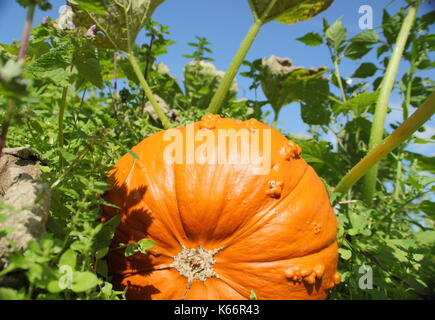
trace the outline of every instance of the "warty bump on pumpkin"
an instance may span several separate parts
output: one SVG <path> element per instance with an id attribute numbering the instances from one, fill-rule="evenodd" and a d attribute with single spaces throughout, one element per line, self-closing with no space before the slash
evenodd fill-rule
<path id="1" fill-rule="evenodd" d="M 176 128 L 185 143 L 181 147 L 183 161 L 169 162 L 163 156 L 173 141 L 164 138 L 166 131 L 158 132 L 131 148 L 140 160 L 129 154 L 124 155 L 109 174 L 112 187 L 104 196 L 105 200 L 121 208 L 104 207 L 104 217 L 109 218 L 121 214 L 121 222 L 116 231 L 108 257 L 109 271 L 118 289 L 127 286 L 127 299 L 249 299 L 252 288 L 258 299 L 325 299 L 328 291 L 341 281 L 337 272 L 338 248 L 336 239 L 337 221 L 324 186 L 315 172 L 301 156 L 301 148 L 274 129 L 254 119 L 244 121 L 222 118 L 216 115 L 208 115 L 189 127 Z M 219 130 L 223 132 L 270 132 L 270 141 L 259 139 L 259 154 L 264 158 L 270 153 L 270 167 L 266 173 L 259 174 L 252 169 L 257 164 L 239 162 L 245 146 L 254 147 L 254 139 L 247 140 L 235 147 L 217 145 L 202 154 L 219 156 L 226 152 L 228 159 L 236 159 L 235 163 L 188 163 L 188 155 L 193 152 L 188 140 L 191 128 L 205 136 L 217 137 Z M 134 243 L 144 238 L 152 239 L 157 245 L 145 254 L 139 253 L 126 257 L 120 243 Z M 194 151 L 198 150 L 203 141 L 194 141 Z"/>

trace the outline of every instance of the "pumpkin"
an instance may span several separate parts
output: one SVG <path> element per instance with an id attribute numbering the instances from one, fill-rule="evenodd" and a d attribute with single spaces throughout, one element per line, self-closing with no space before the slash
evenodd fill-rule
<path id="1" fill-rule="evenodd" d="M 301 148 L 274 129 L 254 119 L 245 121 L 223 118 L 217 115 L 206 115 L 199 121 L 188 126 L 158 132 L 146 138 L 132 149 L 137 158 L 128 153 L 121 158 L 109 174 L 112 188 L 103 195 L 106 201 L 118 207 L 104 206 L 105 220 L 121 214 L 120 224 L 116 230 L 111 249 L 107 258 L 110 273 L 115 284 L 119 289 L 127 287 L 126 296 L 130 299 L 248 299 L 253 289 L 258 299 L 325 299 L 327 292 L 340 281 L 337 271 L 338 247 L 336 239 L 337 221 L 324 186 L 315 172 L 301 156 Z M 146 254 L 139 252 L 127 257 L 121 244 L 135 243 L 146 237 L 157 244 Z M 221 140 L 228 142 L 204 147 L 206 139 L 218 136 L 220 132 L 245 133 L 252 138 L 245 141 L 242 133 L 232 141 L 243 141 L 231 148 L 230 135 Z M 241 161 L 244 152 L 256 144 L 259 152 L 256 161 Z M 233 161 L 210 161 L 223 154 Z M 168 136 L 180 138 L 176 147 Z M 263 137 L 256 140 L 252 136 L 263 132 Z M 258 169 L 265 163 L 267 167 L 266 171 Z M 192 140 L 192 132 L 200 138 Z M 191 153 L 199 156 L 192 161 Z M 181 155 L 176 156 L 177 147 Z"/>

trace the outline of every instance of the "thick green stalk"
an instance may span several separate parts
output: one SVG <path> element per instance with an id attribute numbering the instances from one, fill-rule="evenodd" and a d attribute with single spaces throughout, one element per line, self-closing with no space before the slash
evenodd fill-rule
<path id="1" fill-rule="evenodd" d="M 414 5 L 410 7 L 401 27 L 392 55 L 388 64 L 384 78 L 381 84 L 380 93 L 376 106 L 375 113 L 370 135 L 369 146 L 369 150 L 372 150 L 381 142 L 384 130 L 384 124 L 391 93 L 392 92 L 399 65 L 404 51 L 407 40 L 417 14 L 417 7 Z M 378 163 L 367 172 L 367 173 L 364 179 L 363 192 L 363 199 L 366 203 L 370 203 L 373 197 L 376 185 L 378 169 Z"/>
<path id="2" fill-rule="evenodd" d="M 254 11 L 254 17 L 255 21 L 249 30 L 247 34 L 241 44 L 228 69 L 224 77 L 220 83 L 218 88 L 213 97 L 207 110 L 208 113 L 219 113 L 223 103 L 238 71 L 247 54 L 258 34 L 262 26 L 266 23 L 266 19 L 269 13 L 277 2 L 277 0 L 271 0 L 269 4 L 265 11 L 263 12 L 262 17 L 258 17 Z M 253 9 L 252 1 L 250 3 L 251 9 Z"/>
<path id="3" fill-rule="evenodd" d="M 159 105 L 154 96 L 148 84 L 143 75 L 139 65 L 134 55 L 131 53 L 128 54 L 128 58 L 139 81 L 144 92 L 163 125 L 165 129 L 171 128 L 172 124 L 164 112 Z"/>
<path id="4" fill-rule="evenodd" d="M 368 153 L 363 159 L 348 172 L 339 183 L 335 189 L 336 192 L 344 193 L 350 189 L 362 176 L 372 168 L 386 155 L 407 139 L 427 121 L 428 121 L 435 112 L 435 92 L 433 92 L 423 104 L 423 105 L 419 107 L 415 113 L 390 135 L 377 146 Z"/>
<path id="5" fill-rule="evenodd" d="M 254 24 L 252 25 L 245 38 L 241 44 L 228 69 L 226 73 L 212 99 L 209 106 L 207 111 L 214 114 L 219 112 L 237 73 L 249 50 L 251 46 L 263 24 L 262 20 L 256 20 Z"/>

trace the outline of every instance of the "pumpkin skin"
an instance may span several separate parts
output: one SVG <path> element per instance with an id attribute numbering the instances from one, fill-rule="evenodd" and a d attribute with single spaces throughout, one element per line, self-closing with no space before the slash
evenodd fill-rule
<path id="1" fill-rule="evenodd" d="M 218 129 L 236 129 L 258 130 L 268 129 L 271 134 L 271 158 L 270 171 L 266 174 L 253 174 L 252 164 L 208 164 L 166 163 L 162 154 L 172 141 L 163 141 L 164 130 L 145 139 L 132 149 L 140 159 L 135 159 L 129 154 L 124 155 L 109 173 L 112 187 L 104 196 L 105 200 L 116 205 L 121 209 L 106 206 L 102 209 L 105 220 L 120 213 L 121 221 L 116 231 L 107 259 L 110 273 L 117 289 L 128 287 L 126 294 L 128 299 L 249 299 L 252 288 L 259 299 L 325 299 L 329 289 L 340 282 L 337 271 L 338 247 L 336 239 L 337 221 L 324 186 L 313 169 L 300 156 L 301 148 L 276 130 L 254 119 L 243 121 L 221 118 L 217 115 L 207 115 L 193 125 L 195 131 L 210 131 L 216 134 Z M 174 266 L 176 256 L 196 255 L 201 245 L 213 263 L 208 266 L 206 279 L 189 278 Z M 138 253 L 126 258 L 120 244 L 134 243 L 144 238 L 152 239 L 157 244 L 146 254 Z M 188 264 L 190 277 L 201 262 L 183 259 Z M 231 149 L 227 146 L 226 152 L 235 157 L 240 157 L 241 148 Z M 186 127 L 177 128 L 184 138 L 188 135 Z M 267 150 L 264 141 L 260 138 L 260 150 Z M 183 143 L 183 155 L 186 156 L 187 143 Z M 197 141 L 195 145 L 195 151 L 201 143 Z M 193 259 L 205 258 L 199 255 Z"/>

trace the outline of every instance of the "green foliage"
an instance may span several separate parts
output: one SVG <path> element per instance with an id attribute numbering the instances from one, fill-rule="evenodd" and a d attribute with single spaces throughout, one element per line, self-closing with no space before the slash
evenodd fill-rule
<path id="1" fill-rule="evenodd" d="M 182 56 L 189 59 L 193 59 L 196 61 L 214 61 L 214 59 L 205 56 L 206 53 L 212 53 L 212 50 L 208 47 L 207 46 L 211 44 L 207 39 L 203 37 L 195 36 L 197 42 L 189 42 L 188 45 L 196 49 L 192 54 L 186 54 Z"/>
<path id="2" fill-rule="evenodd" d="M 385 65 L 382 56 L 391 52 L 404 16 L 404 9 L 391 16 L 384 10 L 382 30 L 384 38 L 380 38 L 376 30 L 366 30 L 349 39 L 346 29 L 338 18 L 331 26 L 325 19 L 322 41 L 310 34 L 298 39 L 308 45 L 320 45 L 325 42 L 331 53 L 331 61 L 333 65 L 331 83 L 341 91 L 341 97 L 336 97 L 333 91 L 329 93 L 325 105 L 335 116 L 320 126 L 313 126 L 312 119 L 302 117 L 303 121 L 312 126 L 310 130 L 314 140 L 289 135 L 289 138 L 299 142 L 303 151 L 302 157 L 313 167 L 328 187 L 339 223 L 338 239 L 340 244 L 339 253 L 340 258 L 339 267 L 343 283 L 331 291 L 331 299 L 433 299 L 433 274 L 435 266 L 433 243 L 434 226 L 433 222 L 434 206 L 433 200 L 435 179 L 427 174 L 434 174 L 433 158 L 405 150 L 411 140 L 405 143 L 393 154 L 388 155 L 381 163 L 378 177 L 382 189 L 375 194 L 374 203 L 369 207 L 361 201 L 361 187 L 358 183 L 345 195 L 334 193 L 331 187 L 337 184 L 337 177 L 349 170 L 366 154 L 374 109 L 379 94 L 377 90 L 382 77 L 375 78 L 374 91 L 370 91 L 369 83 Z M 427 25 L 435 22 L 427 15 L 418 18 L 410 36 L 403 58 L 410 62 L 410 68 L 396 86 L 403 99 L 403 120 L 408 119 L 410 106 L 419 107 L 434 89 L 433 81 L 416 76 L 419 71 L 433 68 L 427 54 L 432 46 Z M 345 58 L 357 61 L 357 69 L 351 73 L 349 81 L 344 81 L 340 74 L 340 63 Z M 376 48 L 378 61 L 361 61 L 372 48 Z M 332 134 L 335 139 L 334 146 L 320 138 L 326 134 Z M 432 139 L 413 139 L 417 143 L 432 143 Z M 371 284 L 367 282 L 368 277 L 373 280 Z"/>

